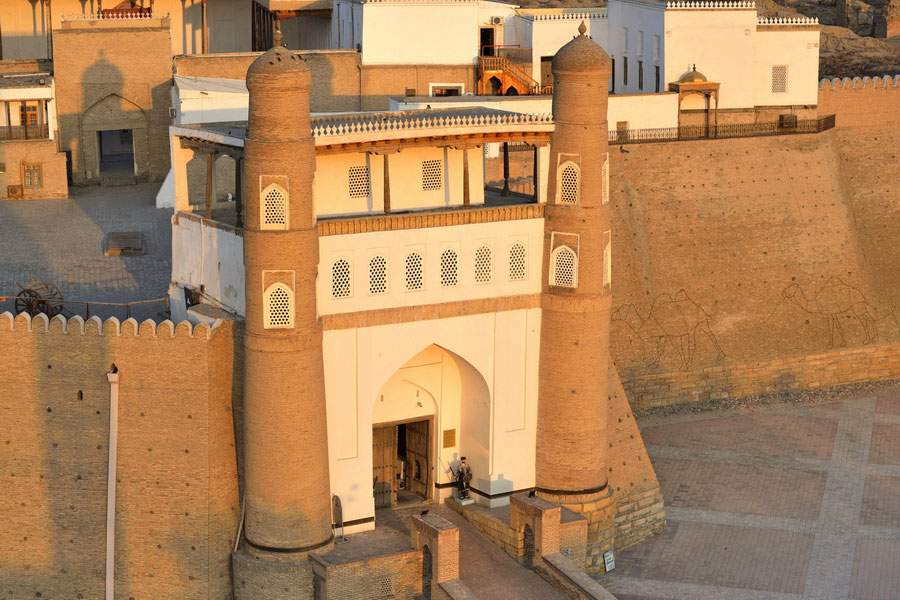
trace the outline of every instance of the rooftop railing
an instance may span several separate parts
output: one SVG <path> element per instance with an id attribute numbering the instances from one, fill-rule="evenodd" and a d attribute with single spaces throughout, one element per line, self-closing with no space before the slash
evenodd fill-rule
<path id="1" fill-rule="evenodd" d="M 65 14 L 61 15 L 61 21 L 78 21 L 101 20 L 126 20 L 141 19 L 164 18 L 169 15 L 154 14 L 152 10 L 148 8 L 137 8 L 133 9 L 106 9 L 95 13 L 71 14 Z"/>
<path id="2" fill-rule="evenodd" d="M 817 119 L 797 120 L 785 120 L 761 123 L 714 125 L 690 125 L 668 128 L 622 130 L 609 132 L 608 142 L 615 145 L 709 139 L 720 139 L 818 133 L 835 127 L 835 115 L 828 115 Z"/>
<path id="3" fill-rule="evenodd" d="M 351 118 L 344 121 L 314 118 L 312 122 L 312 134 L 317 138 L 355 134 L 430 129 L 527 125 L 549 125 L 553 123 L 552 115 L 538 115 L 519 113 L 476 115 L 416 115 L 408 116 L 398 112 L 395 116 L 389 113 L 383 113 L 374 118 Z"/>
<path id="4" fill-rule="evenodd" d="M 758 17 L 757 22 L 758 25 L 778 25 L 801 26 L 819 25 L 819 19 L 814 17 L 796 16 L 798 17 Z"/>
<path id="5" fill-rule="evenodd" d="M 49 139 L 49 129 L 46 123 L 42 125 L 32 125 L 27 127 L 21 126 L 8 126 L 0 125 L 0 141 L 19 140 L 34 140 Z"/>

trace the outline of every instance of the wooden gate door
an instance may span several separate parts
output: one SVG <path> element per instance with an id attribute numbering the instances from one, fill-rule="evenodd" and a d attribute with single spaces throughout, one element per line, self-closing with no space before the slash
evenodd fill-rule
<path id="1" fill-rule="evenodd" d="M 375 500 L 375 508 L 386 508 L 396 504 L 396 492 L 395 488 L 396 474 L 396 426 L 373 427 L 373 492 Z"/>
<path id="2" fill-rule="evenodd" d="M 430 472 L 429 448 L 430 444 L 429 427 L 429 420 L 425 420 L 406 424 L 407 488 L 423 498 L 429 498 L 430 482 L 431 477 Z"/>

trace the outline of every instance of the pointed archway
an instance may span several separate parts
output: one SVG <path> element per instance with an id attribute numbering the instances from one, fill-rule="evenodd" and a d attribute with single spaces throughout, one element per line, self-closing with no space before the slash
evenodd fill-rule
<path id="1" fill-rule="evenodd" d="M 437 498 L 436 489 L 451 487 L 454 481 L 453 473 L 458 466 L 460 457 L 466 454 L 476 478 L 489 479 L 490 417 L 490 393 L 484 377 L 465 359 L 433 343 L 412 357 L 388 378 L 375 399 L 372 409 L 372 445 L 373 491 L 376 508 L 394 506 L 405 501 L 428 500 Z"/>

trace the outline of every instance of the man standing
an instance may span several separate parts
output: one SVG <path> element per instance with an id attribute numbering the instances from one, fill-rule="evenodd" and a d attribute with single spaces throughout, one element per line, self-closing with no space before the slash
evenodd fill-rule
<path id="1" fill-rule="evenodd" d="M 465 499 L 469 497 L 469 489 L 472 478 L 472 474 L 471 467 L 467 464 L 467 460 L 465 456 L 460 458 L 460 464 L 456 476 L 456 483 L 458 491 L 458 498 Z"/>

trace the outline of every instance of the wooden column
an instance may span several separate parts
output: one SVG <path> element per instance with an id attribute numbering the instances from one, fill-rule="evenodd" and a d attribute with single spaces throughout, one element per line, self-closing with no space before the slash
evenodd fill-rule
<path id="1" fill-rule="evenodd" d="M 236 227 L 243 228 L 242 212 L 243 208 L 242 185 L 242 180 L 243 158 L 235 158 L 235 200 L 236 222 Z"/>
<path id="2" fill-rule="evenodd" d="M 212 204 L 214 200 L 214 195 L 215 157 L 215 153 L 207 153 L 207 166 L 206 189 L 206 219 L 211 219 Z"/>
<path id="3" fill-rule="evenodd" d="M 469 164 L 469 159 L 468 148 L 464 146 L 462 149 L 463 155 L 463 205 L 466 207 L 470 206 L 470 187 Z"/>
<path id="4" fill-rule="evenodd" d="M 26 100 L 19 101 L 20 113 L 20 122 L 24 128 L 24 137 L 27 141 L 29 139 L 28 124 L 27 105 Z"/>
<path id="5" fill-rule="evenodd" d="M 207 0 L 201 0 L 201 50 L 203 54 L 209 53 L 208 21 Z"/>
<path id="6" fill-rule="evenodd" d="M 383 191 L 384 199 L 383 197 L 384 213 L 388 215 L 391 211 L 390 186 L 389 165 L 389 156 L 386 152 L 383 156 L 384 157 L 383 170 Z"/>
<path id="7" fill-rule="evenodd" d="M 11 118 L 9 107 L 9 101 L 4 101 L 6 119 L 7 121 L 7 139 L 12 139 Z"/>
<path id="8" fill-rule="evenodd" d="M 534 202 L 539 203 L 538 181 L 539 167 L 539 153 L 538 146 L 534 144 L 533 149 L 533 194 Z"/>
<path id="9" fill-rule="evenodd" d="M 504 185 L 500 195 L 507 196 L 510 194 L 509 185 L 509 155 L 508 142 L 503 142 L 503 169 Z"/>

